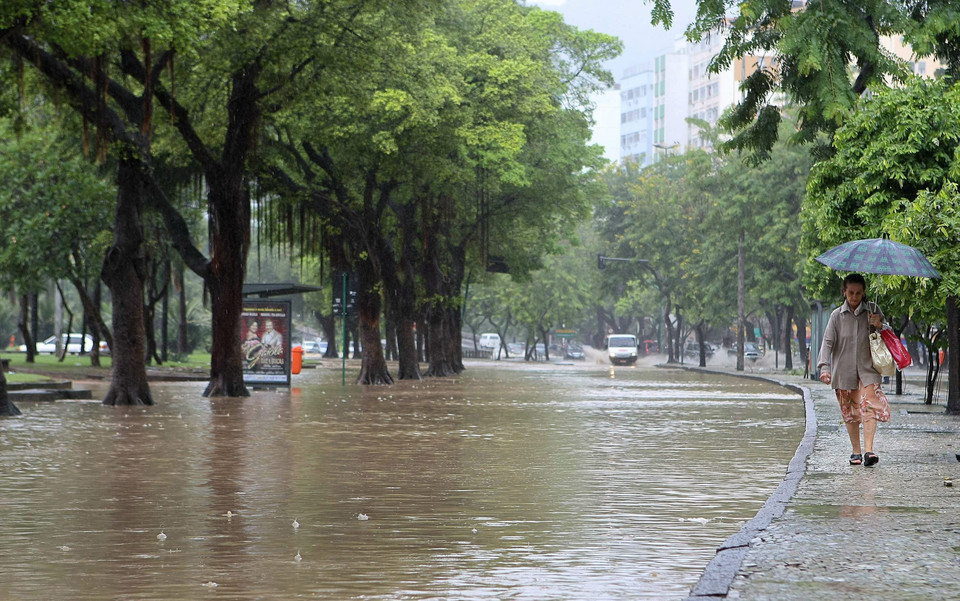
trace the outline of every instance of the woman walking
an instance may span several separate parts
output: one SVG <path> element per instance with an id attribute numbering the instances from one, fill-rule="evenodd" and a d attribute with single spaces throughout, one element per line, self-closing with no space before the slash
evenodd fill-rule
<path id="1" fill-rule="evenodd" d="M 887 399 L 881 388 L 882 375 L 872 366 L 869 337 L 871 327 L 879 329 L 883 323 L 884 316 L 877 306 L 864 300 L 866 284 L 862 274 L 850 274 L 843 279 L 844 304 L 832 312 L 825 330 L 819 356 L 818 366 L 821 381 L 832 386 L 835 391 L 853 450 L 849 461 L 851 465 L 875 465 L 879 460 L 873 447 L 878 422 L 887 422 L 891 418 Z M 861 448 L 861 424 L 863 432 L 863 444 Z"/>

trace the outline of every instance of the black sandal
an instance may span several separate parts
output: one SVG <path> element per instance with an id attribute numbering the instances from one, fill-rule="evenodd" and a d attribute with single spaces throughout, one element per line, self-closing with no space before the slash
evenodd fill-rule
<path id="1" fill-rule="evenodd" d="M 861 454 L 852 454 L 850 455 L 850 459 L 849 461 L 850 465 L 861 465 L 862 463 L 862 459 L 863 459 Z"/>
<path id="2" fill-rule="evenodd" d="M 863 457 L 863 464 L 866 466 L 872 466 L 879 462 L 879 457 L 872 452 L 866 452 Z"/>

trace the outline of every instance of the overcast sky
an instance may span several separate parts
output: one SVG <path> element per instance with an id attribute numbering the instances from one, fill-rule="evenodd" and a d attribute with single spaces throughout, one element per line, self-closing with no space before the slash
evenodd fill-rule
<path id="1" fill-rule="evenodd" d="M 528 4 L 561 13 L 566 22 L 581 29 L 590 29 L 619 37 L 624 42 L 624 52 L 620 57 L 611 61 L 607 65 L 616 79 L 620 79 L 625 68 L 645 62 L 663 50 L 672 47 L 674 40 L 681 35 L 696 14 L 696 0 L 673 0 L 674 28 L 668 32 L 659 26 L 651 26 L 651 3 L 646 0 L 527 0 Z"/>

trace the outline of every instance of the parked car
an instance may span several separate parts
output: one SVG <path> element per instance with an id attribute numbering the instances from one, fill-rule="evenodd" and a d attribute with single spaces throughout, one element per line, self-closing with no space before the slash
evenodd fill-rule
<path id="1" fill-rule="evenodd" d="M 584 359 L 584 354 L 582 346 L 574 344 L 570 344 L 565 347 L 564 354 L 564 359 Z"/>
<path id="2" fill-rule="evenodd" d="M 65 345 L 68 354 L 80 354 L 82 345 L 84 352 L 90 352 L 93 348 L 93 337 L 89 335 L 85 335 L 78 333 L 62 334 L 62 344 Z M 56 336 L 50 336 L 44 340 L 36 343 L 36 350 L 38 354 L 56 354 Z M 100 353 L 105 354 L 109 353 L 109 347 L 105 341 L 100 341 Z M 19 352 L 26 352 L 26 345 L 23 344 L 18 347 Z"/>
<path id="3" fill-rule="evenodd" d="M 306 340 L 300 345 L 305 353 L 325 353 L 327 348 L 327 342 L 322 340 Z"/>
<path id="4" fill-rule="evenodd" d="M 696 342 L 688 342 L 685 348 L 685 356 L 693 358 L 699 358 L 700 354 L 700 345 Z M 714 350 L 709 343 L 704 343 L 705 353 L 706 357 L 713 356 Z"/>
<path id="5" fill-rule="evenodd" d="M 478 345 L 479 348 L 491 351 L 495 351 L 500 347 L 501 341 L 499 334 L 495 333 L 482 333 L 479 340 Z"/>
<path id="6" fill-rule="evenodd" d="M 507 344 L 507 351 L 511 357 L 523 357 L 525 350 L 525 345 L 522 343 L 513 342 Z"/>
<path id="7" fill-rule="evenodd" d="M 757 343 L 751 342 L 744 342 L 744 357 L 748 359 L 754 360 L 758 359 L 763 355 Z M 737 355 L 737 345 L 735 342 L 729 350 L 728 348 L 728 354 L 733 355 Z"/>

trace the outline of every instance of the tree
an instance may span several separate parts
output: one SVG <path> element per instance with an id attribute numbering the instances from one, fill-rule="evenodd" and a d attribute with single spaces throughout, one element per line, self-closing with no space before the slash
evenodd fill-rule
<path id="1" fill-rule="evenodd" d="M 924 7 L 945 6 L 948 2 L 915 3 L 918 22 L 910 20 L 911 3 L 870 2 L 861 3 L 832 0 L 805 3 L 798 10 L 790 0 L 749 0 L 745 2 L 698 0 L 697 18 L 687 29 L 687 38 L 697 40 L 720 29 L 726 34 L 723 49 L 711 61 L 709 69 L 716 73 L 730 67 L 734 60 L 749 56 L 769 56 L 771 66 L 757 70 L 743 82 L 744 99 L 721 122 L 724 127 L 737 131 L 735 136 L 723 144 L 723 148 L 749 151 L 755 161 L 766 159 L 781 132 L 782 108 L 773 104 L 782 92 L 800 113 L 790 140 L 809 143 L 817 141 L 820 133 L 831 133 L 838 128 L 861 94 L 869 88 L 883 87 L 888 79 L 901 80 L 907 73 L 906 64 L 884 50 L 880 43 L 880 36 L 902 34 L 925 20 Z M 653 23 L 670 27 L 673 16 L 669 0 L 654 0 Z"/>
<path id="2" fill-rule="evenodd" d="M 667 157 L 642 171 L 629 190 L 630 196 L 624 215 L 625 223 L 623 238 L 629 249 L 628 256 L 647 261 L 648 268 L 637 274 L 639 278 L 651 277 L 660 297 L 663 313 L 660 317 L 665 328 L 668 345 L 668 362 L 678 361 L 682 352 L 681 343 L 682 318 L 684 310 L 695 303 L 697 292 L 692 287 L 692 272 L 698 268 L 700 255 L 703 251 L 703 221 L 708 197 L 703 194 L 706 174 L 712 170 L 712 158 L 705 151 L 693 151 L 683 155 Z M 668 318 L 671 312 L 676 319 Z"/>
<path id="3" fill-rule="evenodd" d="M 112 337 L 95 302 L 88 292 L 86 284 L 96 273 L 109 241 L 109 225 L 115 188 L 54 129 L 64 126 L 61 120 L 43 125 L 51 117 L 41 109 L 35 111 L 31 125 L 17 133 L 9 121 L 0 122 L 0 210 L 0 237 L 7 242 L 0 249 L 0 280 L 7 289 L 16 289 L 23 293 L 40 291 L 44 282 L 62 279 L 70 281 L 76 289 L 97 342 L 103 337 L 112 347 Z M 98 364 L 98 347 L 96 343 L 91 353 L 91 362 Z"/>
<path id="4" fill-rule="evenodd" d="M 140 255 L 143 238 L 141 214 L 148 199 L 163 213 L 177 247 L 190 267 L 206 275 L 213 299 L 215 340 L 208 394 L 247 394 L 242 382 L 239 329 L 239 311 L 249 211 L 244 212 L 243 174 L 259 98 L 250 91 L 259 72 L 256 57 L 249 66 L 232 49 L 224 53 L 241 59 L 229 76 L 230 88 L 225 105 L 232 111 L 223 144 L 224 162 L 214 161 L 202 141 L 189 114 L 159 82 L 166 71 L 173 77 L 173 58 L 179 48 L 188 57 L 204 44 L 208 49 L 226 41 L 211 31 L 242 37 L 248 26 L 234 21 L 235 28 L 215 29 L 245 10 L 216 0 L 196 2 L 172 0 L 162 5 L 99 6 L 75 1 L 6 4 L 0 14 L 0 41 L 26 64 L 32 65 L 55 88 L 82 118 L 96 127 L 96 156 L 104 161 L 111 152 L 117 159 L 117 195 L 113 242 L 104 260 L 100 276 L 111 290 L 114 306 L 114 376 L 104 404 L 153 404 L 144 368 L 143 272 Z M 173 117 L 173 123 L 206 171 L 210 190 L 213 259 L 207 262 L 190 243 L 182 216 L 167 202 L 151 173 L 152 106 L 155 94 Z M 268 31 L 260 14 L 257 31 Z"/>
<path id="5" fill-rule="evenodd" d="M 446 376 L 463 369 L 460 353 L 461 288 L 469 265 L 484 271 L 490 262 L 491 231 L 500 235 L 498 249 L 516 270 L 537 268 L 538 249 L 549 249 L 587 208 L 583 168 L 598 164 L 599 151 L 586 145 L 589 132 L 581 107 L 587 90 L 610 78 L 598 65 L 619 47 L 610 38 L 565 26 L 558 15 L 500 0 L 464 0 L 444 3 L 441 10 L 421 17 L 411 29 L 408 14 L 392 6 L 361 18 L 353 28 L 369 27 L 370 34 L 356 38 L 365 44 L 343 48 L 345 62 L 334 64 L 294 108 L 276 116 L 275 146 L 281 158 L 265 168 L 265 180 L 288 202 L 305 204 L 341 235 L 348 256 L 361 276 L 360 293 L 364 328 L 379 340 L 378 312 L 374 310 L 383 296 L 397 329 L 401 367 L 413 352 L 412 323 L 416 317 L 427 333 L 429 354 L 428 376 Z M 374 348 L 361 371 L 361 383 L 386 382 L 391 378 Z"/>
<path id="6" fill-rule="evenodd" d="M 506 299 L 510 314 L 516 317 L 518 324 L 526 328 L 528 344 L 528 359 L 538 342 L 544 343 L 546 359 L 548 359 L 552 333 L 559 327 L 566 327 L 579 319 L 589 302 L 589 280 L 581 277 L 584 270 L 589 264 L 569 246 L 564 254 L 546 257 L 544 267 L 532 273 L 527 280 L 514 287 L 516 291 Z"/>
<path id="7" fill-rule="evenodd" d="M 789 142 L 784 137 L 770 150 L 770 160 L 757 165 L 733 156 L 720 170 L 708 227 L 710 241 L 705 255 L 710 263 L 708 283 L 701 286 L 713 305 L 724 306 L 717 299 L 729 298 L 731 286 L 715 285 L 726 280 L 719 274 L 728 273 L 733 278 L 732 270 L 727 267 L 738 261 L 740 252 L 744 254 L 744 294 L 751 298 L 753 309 L 766 311 L 775 344 L 785 352 L 785 368 L 792 368 L 791 321 L 807 312 L 801 278 L 804 259 L 797 251 L 801 241 L 800 213 L 812 160 L 804 148 Z M 805 352 L 805 319 L 799 318 L 798 331 Z M 742 356 L 738 351 L 738 368 L 742 370 Z M 738 337 L 738 350 L 742 348 L 742 332 Z M 747 309 L 745 304 L 742 319 L 746 317 Z"/>
<path id="8" fill-rule="evenodd" d="M 960 341 L 955 340 L 960 329 L 957 300 L 960 295 L 960 275 L 957 270 L 958 225 L 956 211 L 956 184 L 960 171 L 956 150 L 960 143 L 960 88 L 947 81 L 910 80 L 904 87 L 883 90 L 862 102 L 834 138 L 834 156 L 814 167 L 808 190 L 808 200 L 804 208 L 804 250 L 811 257 L 835 245 L 854 239 L 886 236 L 921 249 L 945 277 L 941 280 L 922 280 L 900 277 L 875 277 L 870 289 L 882 294 L 886 314 L 911 316 L 918 304 L 934 303 L 946 307 L 946 333 L 951 338 L 949 374 L 948 411 L 960 411 Z M 829 284 L 826 268 L 810 262 L 806 278 L 813 290 L 822 293 Z"/>

